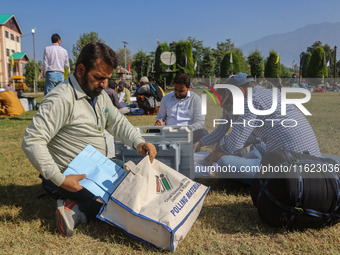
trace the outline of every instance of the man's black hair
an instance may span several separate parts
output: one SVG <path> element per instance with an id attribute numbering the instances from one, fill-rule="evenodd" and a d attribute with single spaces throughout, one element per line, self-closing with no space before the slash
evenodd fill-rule
<path id="1" fill-rule="evenodd" d="M 84 46 L 81 51 L 80 54 L 77 59 L 76 64 L 76 68 L 77 68 L 79 64 L 83 64 L 85 68 L 85 72 L 87 73 L 94 68 L 96 64 L 96 60 L 99 59 L 103 60 L 104 62 L 114 68 L 116 68 L 118 63 L 117 55 L 116 54 L 110 47 L 103 43 L 97 42 L 93 42 Z"/>
<path id="2" fill-rule="evenodd" d="M 187 74 L 180 72 L 178 72 L 174 80 L 174 84 L 184 84 L 188 89 L 190 86 L 190 76 Z"/>
<path id="3" fill-rule="evenodd" d="M 123 87 L 127 86 L 126 85 L 125 81 L 119 81 L 118 86 Z"/>
<path id="4" fill-rule="evenodd" d="M 52 43 L 56 43 L 61 39 L 59 35 L 56 33 L 51 36 L 51 41 Z"/>
<path id="5" fill-rule="evenodd" d="M 109 81 L 108 86 L 108 87 L 112 89 L 116 89 L 117 85 L 118 86 L 116 82 L 112 80 L 113 81 Z"/>

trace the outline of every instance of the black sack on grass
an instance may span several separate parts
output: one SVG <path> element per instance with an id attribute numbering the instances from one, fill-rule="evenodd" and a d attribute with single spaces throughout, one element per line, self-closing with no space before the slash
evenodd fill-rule
<path id="1" fill-rule="evenodd" d="M 260 218 L 270 226 L 296 229 L 311 228 L 318 228 L 327 225 L 337 223 L 340 218 L 340 209 L 339 211 L 340 198 L 339 164 L 332 159 L 320 158 L 309 155 L 282 150 L 276 150 L 267 154 L 262 160 L 261 165 L 266 167 L 267 172 L 261 172 L 256 175 L 252 183 L 252 188 L 251 195 L 254 205 L 257 207 Z M 268 171 L 269 167 L 275 168 L 279 172 L 272 171 Z"/>

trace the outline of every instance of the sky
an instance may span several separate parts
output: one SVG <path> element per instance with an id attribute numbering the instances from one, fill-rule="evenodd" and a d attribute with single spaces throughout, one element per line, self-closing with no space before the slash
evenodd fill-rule
<path id="1" fill-rule="evenodd" d="M 62 46 L 69 52 L 69 57 L 73 58 L 72 47 L 83 33 L 95 32 L 113 49 L 123 48 L 123 40 L 128 42 L 127 48 L 134 54 L 139 50 L 147 52 L 155 51 L 157 47 L 157 40 L 169 43 L 173 41 L 185 40 L 190 36 L 203 41 L 204 46 L 216 47 L 216 43 L 230 39 L 238 47 L 268 35 L 289 32 L 310 24 L 315 24 L 325 22 L 340 22 L 340 1 L 336 0 L 307 0 L 295 1 L 289 0 L 281 1 L 257 0 L 220 1 L 214 0 L 205 1 L 199 0 L 177 0 L 167 1 L 146 0 L 142 1 L 134 0 L 125 1 L 107 0 L 94 1 L 84 0 L 57 0 L 53 1 L 41 0 L 0 0 L 0 14 L 14 14 L 23 32 L 22 43 L 22 51 L 27 53 L 29 57 L 33 59 L 33 41 L 31 29 L 36 27 L 35 38 L 36 61 L 42 60 L 44 48 L 52 43 L 50 38 L 53 33 L 58 33 L 62 39 Z"/>

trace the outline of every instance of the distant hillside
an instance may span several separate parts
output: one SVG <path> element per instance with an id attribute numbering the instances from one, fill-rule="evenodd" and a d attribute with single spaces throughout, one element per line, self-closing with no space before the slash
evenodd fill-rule
<path id="1" fill-rule="evenodd" d="M 337 60 L 339 60 L 340 42 L 340 22 L 334 23 L 324 22 L 326 23 L 308 25 L 291 32 L 267 36 L 255 41 L 245 44 L 240 47 L 243 51 L 246 56 L 253 50 L 257 48 L 261 51 L 263 56 L 266 58 L 269 56 L 269 52 L 272 50 L 279 52 L 280 58 L 280 62 L 288 67 L 291 67 L 294 60 L 298 61 L 299 65 L 299 56 L 301 52 L 306 51 L 307 47 L 311 45 L 316 41 L 320 41 L 324 44 L 329 44 L 333 48 L 336 44 L 338 48 L 337 53 Z"/>

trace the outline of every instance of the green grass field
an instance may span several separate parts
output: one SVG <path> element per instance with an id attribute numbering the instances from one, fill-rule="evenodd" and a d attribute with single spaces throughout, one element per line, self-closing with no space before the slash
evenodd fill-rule
<path id="1" fill-rule="evenodd" d="M 47 196 L 38 197 L 44 193 L 41 187 L 37 172 L 32 166 L 21 149 L 21 141 L 26 128 L 29 124 L 35 112 L 31 111 L 20 116 L 0 119 L 0 158 L 0 254 L 161 254 L 162 252 L 142 244 L 127 236 L 122 232 L 107 224 L 99 221 L 90 223 L 77 228 L 73 237 L 68 239 L 62 237 L 57 234 L 55 224 L 55 201 Z M 235 181 L 221 180 L 206 180 L 200 180 L 207 185 L 211 185 L 212 189 L 207 196 L 200 216 L 185 239 L 178 247 L 176 254 L 340 254 L 340 224 L 318 230 L 293 231 L 271 228 L 260 220 L 250 198 L 250 188 Z M 340 98 L 339 93 L 330 92 L 326 93 L 313 93 L 311 101 L 304 106 L 313 114 L 308 118 L 316 134 L 322 152 L 336 155 L 340 155 Z M 127 116 L 134 125 L 146 125 L 154 123 L 155 116 Z M 211 119 L 220 117 L 220 108 L 216 106 L 209 106 L 206 126 L 211 132 L 212 128 Z"/>

